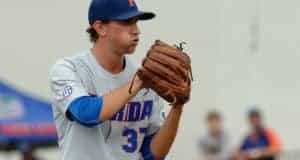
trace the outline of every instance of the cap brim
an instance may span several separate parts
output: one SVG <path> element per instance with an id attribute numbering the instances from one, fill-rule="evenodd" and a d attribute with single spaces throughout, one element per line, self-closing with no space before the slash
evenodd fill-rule
<path id="1" fill-rule="evenodd" d="M 155 14 L 151 12 L 145 12 L 140 11 L 136 12 L 130 12 L 126 14 L 120 15 L 113 18 L 111 19 L 114 20 L 126 20 L 137 17 L 140 20 L 149 20 L 154 18 L 155 16 Z"/>
<path id="2" fill-rule="evenodd" d="M 139 12 L 141 13 L 137 16 L 139 20 L 149 20 L 154 18 L 155 16 L 155 14 L 151 12 Z"/>

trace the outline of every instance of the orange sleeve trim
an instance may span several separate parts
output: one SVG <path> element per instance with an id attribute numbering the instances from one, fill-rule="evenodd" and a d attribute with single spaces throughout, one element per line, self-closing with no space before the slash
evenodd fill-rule
<path id="1" fill-rule="evenodd" d="M 280 151 L 282 147 L 282 145 L 279 137 L 276 132 L 272 129 L 266 129 L 266 135 L 270 143 L 272 149 L 276 151 Z"/>

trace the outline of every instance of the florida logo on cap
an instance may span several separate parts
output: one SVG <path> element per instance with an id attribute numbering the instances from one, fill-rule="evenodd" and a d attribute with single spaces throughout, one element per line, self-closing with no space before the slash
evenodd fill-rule
<path id="1" fill-rule="evenodd" d="M 135 1 L 133 0 L 128 0 L 129 2 L 129 4 L 131 7 L 135 5 Z"/>

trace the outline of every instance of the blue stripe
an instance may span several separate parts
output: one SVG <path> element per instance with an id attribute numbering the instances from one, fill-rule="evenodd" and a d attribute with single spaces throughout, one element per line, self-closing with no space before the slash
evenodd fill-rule
<path id="1" fill-rule="evenodd" d="M 144 160 L 155 160 L 155 158 L 151 150 L 151 146 L 150 148 L 151 142 L 156 133 L 145 137 L 141 148 L 140 151 L 142 155 Z M 160 159 L 162 160 L 165 158 Z"/>
<path id="2" fill-rule="evenodd" d="M 99 116 L 101 112 L 103 103 L 103 97 L 91 96 L 84 96 L 76 99 L 69 105 L 67 113 L 70 119 L 75 121 L 87 127 L 93 127 L 101 123 L 99 119 Z"/>

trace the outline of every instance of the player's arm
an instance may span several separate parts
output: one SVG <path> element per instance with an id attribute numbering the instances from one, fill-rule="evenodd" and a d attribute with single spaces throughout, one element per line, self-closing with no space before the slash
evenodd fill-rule
<path id="1" fill-rule="evenodd" d="M 95 126 L 103 121 L 111 119 L 120 109 L 124 107 L 127 102 L 141 89 L 142 83 L 138 78 L 135 77 L 131 93 L 129 93 L 129 88 L 132 82 L 129 82 L 120 87 L 113 90 L 109 93 L 101 96 L 100 97 L 96 96 L 83 96 L 78 98 L 72 102 L 69 106 L 68 112 L 67 112 L 70 118 L 75 120 L 81 124 L 87 126 Z"/>
<path id="2" fill-rule="evenodd" d="M 133 86 L 131 91 L 133 92 L 129 93 L 129 89 L 131 84 L 131 82 L 129 82 L 122 86 L 110 92 L 110 93 L 103 96 L 103 104 L 101 113 L 99 115 L 99 120 L 102 121 L 110 119 L 134 96 L 136 95 L 139 90 L 140 92 L 140 90 L 142 86 L 142 81 L 137 77 L 135 78 L 134 79 Z"/>
<path id="3" fill-rule="evenodd" d="M 92 127 L 97 125 L 104 121 L 109 119 L 117 112 L 140 90 L 142 83 L 138 78 L 136 78 L 130 95 L 129 92 L 130 82 L 114 90 L 108 94 L 100 96 L 90 95 L 85 88 L 77 74 L 73 64 L 66 61 L 60 61 L 55 65 L 50 72 L 50 77 L 51 89 L 54 94 L 55 102 L 63 114 L 64 112 L 69 120 L 74 120 L 83 125 L 88 127 Z"/>
<path id="4" fill-rule="evenodd" d="M 153 138 L 150 146 L 152 153 L 156 159 L 160 159 L 166 156 L 168 153 L 174 141 L 177 134 L 177 131 L 178 129 L 183 106 L 181 105 L 179 106 L 173 106 L 168 115 L 164 123 L 156 134 Z"/>
<path id="5" fill-rule="evenodd" d="M 270 156 L 275 156 L 279 154 L 281 150 L 281 144 L 279 136 L 276 134 L 274 130 L 270 129 L 266 129 L 265 133 L 268 140 L 270 144 L 268 147 L 260 150 L 260 155 L 261 157 Z"/>
<path id="6" fill-rule="evenodd" d="M 164 158 L 168 153 L 171 147 L 176 136 L 182 112 L 182 106 L 175 106 L 177 107 L 172 107 L 164 123 L 155 135 L 153 135 L 149 141 L 149 147 L 151 154 L 149 160 L 160 160 Z"/>

